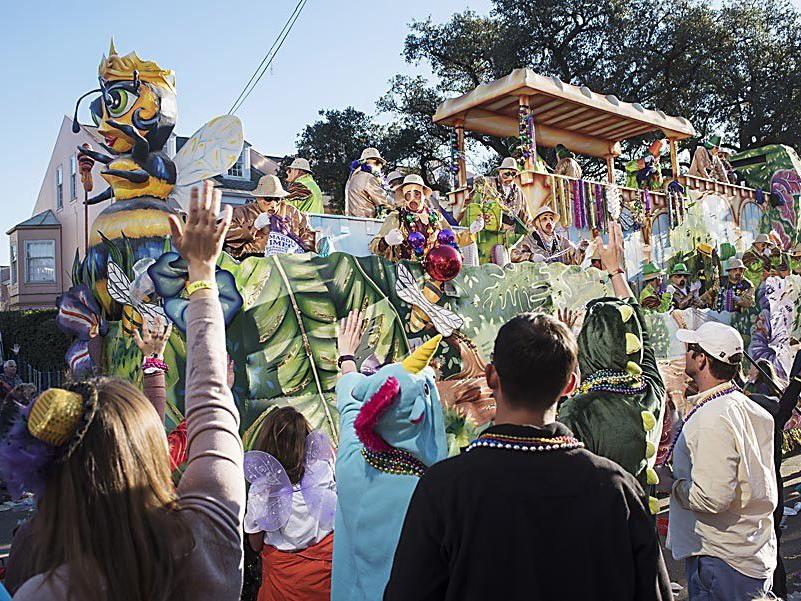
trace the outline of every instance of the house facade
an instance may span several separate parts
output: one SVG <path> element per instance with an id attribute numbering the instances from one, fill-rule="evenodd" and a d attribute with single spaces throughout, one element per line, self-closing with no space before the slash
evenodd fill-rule
<path id="1" fill-rule="evenodd" d="M 99 150 L 103 141 L 94 127 L 81 124 L 77 134 L 72 132 L 73 120 L 65 115 L 62 121 L 46 172 L 30 218 L 8 230 L 11 262 L 7 281 L 9 309 L 54 307 L 57 296 L 71 287 L 71 270 L 76 253 L 80 258 L 85 255 L 87 234 L 96 217 L 113 201 L 105 201 L 88 207 L 84 202 L 86 196 L 78 170 L 77 147 L 86 143 Z M 215 178 L 223 193 L 223 202 L 234 205 L 242 204 L 253 198 L 251 193 L 262 175 L 278 173 L 280 158 L 264 156 L 246 142 L 238 161 L 225 176 Z M 87 196 L 91 197 L 105 190 L 109 185 L 100 175 L 100 168 L 97 164 L 91 173 L 92 189 Z M 187 141 L 187 137 L 173 135 L 164 149 L 171 157 Z"/>

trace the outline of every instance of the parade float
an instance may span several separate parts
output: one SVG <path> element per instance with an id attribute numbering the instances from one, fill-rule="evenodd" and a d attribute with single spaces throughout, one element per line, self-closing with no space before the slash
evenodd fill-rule
<path id="1" fill-rule="evenodd" d="M 362 372 L 370 374 L 439 334 L 443 337 L 436 366 L 452 451 L 494 417 L 494 405 L 482 378 L 497 330 L 506 320 L 523 311 L 581 309 L 591 300 L 612 295 L 605 274 L 592 267 L 551 262 L 464 266 L 453 251 L 456 237 L 465 235 L 434 224 L 422 242 L 410 234 L 400 243 L 409 245 L 409 260 L 394 261 L 369 253 L 368 242 L 381 229 L 381 221 L 333 215 L 313 215 L 310 220 L 333 245 L 332 253 L 269 254 L 240 261 L 223 252 L 218 261 L 217 282 L 227 324 L 227 343 L 245 445 L 249 445 L 268 410 L 288 404 L 302 412 L 312 425 L 339 439 L 334 389 L 337 376 L 336 324 L 352 310 L 364 311 L 368 329 L 356 358 Z M 763 212 L 757 189 L 695 181 L 679 173 L 676 142 L 696 135 L 691 123 L 522 69 L 440 106 L 433 120 L 454 127 L 454 205 L 463 206 L 468 198 L 464 151 L 465 130 L 519 138 L 520 181 L 531 212 L 548 204 L 559 212 L 562 227 L 575 239 L 605 233 L 614 218 L 625 225 L 628 275 L 638 274 L 643 261 L 654 260 L 653 239 L 664 236 L 679 255 L 695 254 L 699 244 L 729 242 L 742 252 L 751 238 L 738 226 L 743 205 L 751 203 Z M 79 148 L 86 160 L 99 163 L 110 188 L 99 196 L 115 200 L 92 224 L 89 252 L 72 269 L 73 287 L 59 299 L 59 323 L 76 339 L 66 359 L 75 375 L 102 372 L 141 382 L 141 357 L 130 333 L 145 319 L 164 318 L 176 324 L 164 358 L 169 366 L 167 428 L 172 429 L 183 420 L 187 268 L 169 240 L 168 216 L 186 206 L 186 191 L 192 184 L 225 172 L 235 161 L 243 144 L 241 123 L 233 116 L 215 118 L 197 132 L 174 158 L 166 156 L 163 146 L 177 119 L 176 87 L 173 73 L 132 53 L 121 57 L 112 46 L 99 68 L 99 88 L 90 110 L 105 141 L 103 153 Z M 603 158 L 609 170 L 604 182 L 549 173 L 537 158 L 536 147 L 560 145 L 581 155 Z M 621 186 L 614 165 L 624 139 L 655 133 L 667 140 L 669 174 L 662 178 L 661 155 L 632 159 L 631 171 L 638 188 Z M 669 342 L 678 321 L 665 313 L 645 317 L 656 338 L 656 355 L 664 361 L 677 352 Z M 784 233 L 795 241 L 798 199 L 796 178 L 784 177 L 796 213 L 788 218 Z M 652 445 L 657 444 L 662 416 L 660 407 L 643 436 Z M 796 305 L 782 333 L 797 335 L 799 323 Z M 779 182 L 761 197 L 777 194 Z M 784 306 L 792 295 L 782 288 Z"/>

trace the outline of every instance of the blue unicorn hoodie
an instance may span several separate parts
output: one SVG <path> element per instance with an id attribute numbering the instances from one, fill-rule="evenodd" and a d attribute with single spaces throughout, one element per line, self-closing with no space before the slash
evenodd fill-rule
<path id="1" fill-rule="evenodd" d="M 420 475 L 426 467 L 447 457 L 447 445 L 443 413 L 432 370 L 428 365 L 442 338 L 437 335 L 425 343 L 401 363 L 388 364 L 370 377 L 354 372 L 342 376 L 336 386 L 337 406 L 340 413 L 340 440 L 336 463 L 338 502 L 335 526 L 331 601 L 375 601 L 381 599 L 390 574 L 394 555 L 409 502 Z"/>

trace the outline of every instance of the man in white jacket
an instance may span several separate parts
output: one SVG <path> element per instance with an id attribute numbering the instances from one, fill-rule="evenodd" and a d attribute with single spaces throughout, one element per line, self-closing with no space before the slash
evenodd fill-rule
<path id="1" fill-rule="evenodd" d="M 743 357 L 743 342 L 739 333 L 731 327 L 715 322 L 707 322 L 696 330 L 679 330 L 676 337 L 686 344 L 686 373 L 694 381 L 699 393 L 688 399 L 691 404 L 668 460 L 672 459 L 672 472 L 666 467 L 659 469 L 660 489 L 671 491 L 668 545 L 676 560 L 685 559 L 690 601 L 748 601 L 770 588 L 776 563 L 776 539 L 773 526 L 773 512 L 777 503 L 777 489 L 773 456 L 773 421 L 768 412 L 749 400 L 733 382 Z"/>

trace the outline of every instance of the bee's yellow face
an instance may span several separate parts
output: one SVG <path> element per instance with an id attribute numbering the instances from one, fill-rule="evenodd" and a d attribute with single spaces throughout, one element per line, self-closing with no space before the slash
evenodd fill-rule
<path id="1" fill-rule="evenodd" d="M 137 122 L 146 121 L 158 116 L 159 108 L 159 99 L 149 85 L 141 84 L 135 92 L 130 81 L 108 81 L 102 96 L 92 106 L 92 116 L 98 127 L 98 132 L 104 139 L 107 146 L 119 154 L 130 152 L 134 143 L 131 137 L 115 128 L 110 122 L 131 126 L 136 129 L 144 138 L 149 132 L 137 126 Z"/>

